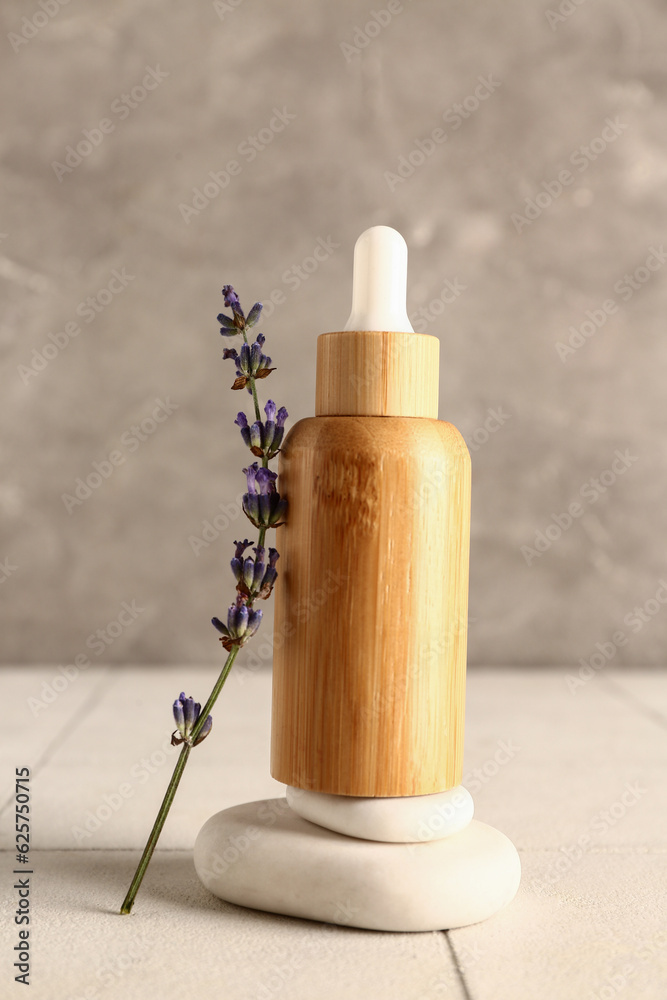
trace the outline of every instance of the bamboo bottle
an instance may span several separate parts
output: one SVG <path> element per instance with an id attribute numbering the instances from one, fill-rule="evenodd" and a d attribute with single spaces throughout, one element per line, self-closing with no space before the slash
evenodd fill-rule
<path id="1" fill-rule="evenodd" d="M 443 791 L 460 784 L 462 773 L 467 623 L 470 498 L 470 457 L 463 438 L 452 424 L 437 420 L 439 339 L 410 332 L 347 330 L 318 337 L 316 416 L 298 422 L 285 439 L 280 460 L 280 491 L 289 501 L 288 522 L 279 532 L 280 572 L 275 591 L 271 773 L 277 780 L 298 788 L 350 796 L 410 796 Z"/>

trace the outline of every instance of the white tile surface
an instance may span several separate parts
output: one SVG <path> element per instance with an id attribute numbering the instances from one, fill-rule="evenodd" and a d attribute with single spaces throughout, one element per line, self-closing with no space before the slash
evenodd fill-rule
<path id="1" fill-rule="evenodd" d="M 604 675 L 612 690 L 625 693 L 630 701 L 634 699 L 638 706 L 642 706 L 659 723 L 663 723 L 667 728 L 667 688 L 662 670 L 653 669 L 640 671 L 610 671 Z"/>
<path id="2" fill-rule="evenodd" d="M 655 816 L 667 813 L 664 775 L 667 767 L 667 743 L 663 727 L 595 678 L 572 693 L 565 682 L 570 670 L 470 670 L 468 686 L 464 783 L 474 797 L 477 818 L 501 828 L 520 849 L 556 849 L 588 835 L 592 844 L 607 849 L 615 846 L 658 847 L 664 844 L 664 829 L 652 822 Z M 512 751 L 499 758 L 507 762 L 497 765 L 496 756 L 503 743 Z M 628 804 L 623 808 L 618 805 L 623 796 Z M 627 791 L 627 785 L 637 789 L 635 795 Z"/>
<path id="3" fill-rule="evenodd" d="M 485 923 L 447 934 L 382 934 L 293 920 L 234 907 L 207 894 L 194 875 L 190 850 L 198 829 L 212 813 L 230 804 L 281 794 L 283 787 L 269 776 L 270 674 L 261 672 L 231 677 L 214 713 L 214 734 L 194 753 L 131 917 L 116 915 L 171 772 L 171 704 L 182 688 L 203 701 L 216 676 L 213 668 L 88 669 L 35 718 L 27 702 L 57 675 L 58 667 L 3 670 L 3 691 L 15 707 L 2 734 L 4 760 L 33 767 L 34 851 L 33 1000 L 176 1000 L 184 995 L 321 1000 L 437 1000 L 442 996 L 478 1000 L 602 1000 L 616 995 L 634 1000 L 664 1000 L 667 977 L 667 915 L 664 902 L 667 871 L 665 776 L 667 753 L 662 713 L 667 705 L 667 679 L 655 671 L 637 671 L 597 676 L 571 694 L 566 682 L 568 670 L 473 670 L 469 671 L 465 773 L 479 817 L 509 834 L 520 850 L 525 874 L 518 898 L 508 909 Z M 7 919 L 0 930 L 0 974 L 15 996 L 10 959 L 15 927 Z M 117 804 L 122 784 L 130 794 L 87 838 L 72 835 L 108 799 Z M 13 814 L 6 808 L 0 820 L 5 872 L 10 872 Z M 4 911 L 12 914 L 11 879 L 3 879 Z M 628 785 L 638 790 L 635 802 L 621 800 Z"/>
<path id="4" fill-rule="evenodd" d="M 204 890 L 194 871 L 190 852 L 160 852 L 154 859 L 133 914 L 121 917 L 117 912 L 138 856 L 133 852 L 95 851 L 39 853 L 35 866 L 35 908 L 33 984 L 28 995 L 34 1000 L 182 1000 L 186 997 L 250 1000 L 279 996 L 293 1000 L 367 1000 L 374 997 L 401 1000 L 426 994 L 434 982 L 447 981 L 452 1000 L 464 997 L 444 934 L 389 934 L 323 925 L 239 908 L 215 898 Z M 3 964 L 13 943 L 5 925 L 2 932 Z M 9 993 L 4 992 L 8 968 L 3 968 L 3 997 L 20 995 L 18 986 Z"/>
<path id="5" fill-rule="evenodd" d="M 82 846 L 97 848 L 142 848 L 179 753 L 169 742 L 174 727 L 171 706 L 184 685 L 188 693 L 204 702 L 217 676 L 214 668 L 152 669 L 115 668 L 107 677 L 104 695 L 77 724 L 69 737 L 63 738 L 50 757 L 48 770 L 40 770 L 34 777 L 36 847 L 69 849 Z M 179 788 L 179 808 L 172 810 L 160 844 L 168 849 L 191 847 L 198 831 L 211 813 L 242 801 L 284 795 L 284 787 L 269 775 L 270 689 L 268 674 L 247 674 L 241 683 L 231 674 L 214 713 L 214 733 L 194 753 Z M 63 719 L 62 726 L 66 734 L 66 694 L 43 715 L 54 728 L 56 713 Z M 32 691 L 36 685 L 26 677 L 18 679 L 18 689 Z M 90 671 L 72 686 L 72 694 L 81 695 L 78 685 L 92 678 Z"/>
<path id="6" fill-rule="evenodd" d="M 667 911 L 664 888 L 667 883 L 667 856 L 627 852 L 585 854 L 578 860 L 565 859 L 562 875 L 557 871 L 564 857 L 561 852 L 522 852 L 523 884 L 512 906 L 488 923 L 452 931 L 450 935 L 472 997 L 511 1000 L 524 997 L 545 1000 L 610 1000 L 618 995 L 629 1000 L 650 1000 L 664 997 L 667 980 Z"/>

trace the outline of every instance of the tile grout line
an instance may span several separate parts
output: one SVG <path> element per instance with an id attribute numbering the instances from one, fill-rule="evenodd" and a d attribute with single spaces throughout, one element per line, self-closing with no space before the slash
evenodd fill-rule
<path id="1" fill-rule="evenodd" d="M 66 720 L 61 728 L 42 752 L 35 763 L 31 768 L 31 777 L 40 772 L 53 755 L 73 732 L 75 732 L 78 726 L 93 708 L 97 705 L 106 689 L 109 685 L 104 682 L 115 674 L 110 668 L 106 668 L 91 693 L 71 719 Z M 0 809 L 1 818 L 14 801 L 14 793 L 12 792 Z"/>
<path id="2" fill-rule="evenodd" d="M 643 702 L 640 698 L 628 691 L 612 677 L 608 676 L 602 676 L 603 687 L 611 694 L 615 696 L 622 701 L 636 709 L 640 714 L 654 722 L 662 729 L 667 729 L 667 719 L 661 712 L 657 711 L 647 704 Z"/>
<path id="3" fill-rule="evenodd" d="M 450 936 L 450 930 L 444 930 L 442 933 L 444 934 L 449 950 L 454 965 L 465 1000 L 474 1000 L 468 987 L 463 970 L 460 964 L 459 959 Z"/>

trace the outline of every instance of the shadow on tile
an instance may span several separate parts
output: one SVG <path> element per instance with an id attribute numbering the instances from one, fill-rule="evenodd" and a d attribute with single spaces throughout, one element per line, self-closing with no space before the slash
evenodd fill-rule
<path id="1" fill-rule="evenodd" d="M 55 851 L 35 854 L 35 878 L 49 884 L 62 909 L 120 916 L 119 907 L 130 883 L 140 856 L 138 851 Z M 208 892 L 200 883 L 194 869 L 191 851 L 156 852 L 136 900 L 132 916 L 138 916 L 143 910 L 170 912 L 215 912 L 249 922 L 258 930 L 275 923 L 306 929 L 323 928 L 321 923 L 242 907 L 222 900 Z M 338 933 L 355 936 L 381 933 L 361 929 L 335 925 Z"/>

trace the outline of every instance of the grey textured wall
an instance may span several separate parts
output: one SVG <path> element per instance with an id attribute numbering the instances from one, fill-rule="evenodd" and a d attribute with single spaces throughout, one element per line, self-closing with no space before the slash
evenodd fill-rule
<path id="1" fill-rule="evenodd" d="M 576 663 L 597 653 L 619 662 L 658 663 L 667 637 L 665 545 L 665 375 L 667 129 L 664 6 L 648 0 L 494 2 L 226 2 L 191 4 L 170 0 L 44 0 L 30 4 L 8 0 L 2 7 L 3 136 L 0 265 L 4 367 L 1 582 L 3 659 L 20 661 L 215 661 L 221 652 L 208 618 L 230 603 L 230 542 L 247 528 L 238 517 L 195 555 L 191 539 L 239 493 L 246 454 L 232 420 L 238 408 L 216 323 L 222 283 L 233 282 L 245 304 L 279 299 L 262 325 L 278 369 L 269 388 L 295 419 L 313 413 L 315 335 L 342 326 L 349 311 L 351 254 L 355 238 L 369 224 L 391 224 L 403 233 L 411 250 L 409 308 L 417 327 L 441 338 L 441 417 L 455 422 L 473 448 L 474 487 L 469 648 L 471 663 Z M 83 502 L 67 509 L 62 497 L 117 450 L 122 461 Z M 123 601 L 136 609 L 108 646 L 93 635 L 117 620 Z M 299 269 L 321 240 L 331 248 L 311 274 Z"/>

